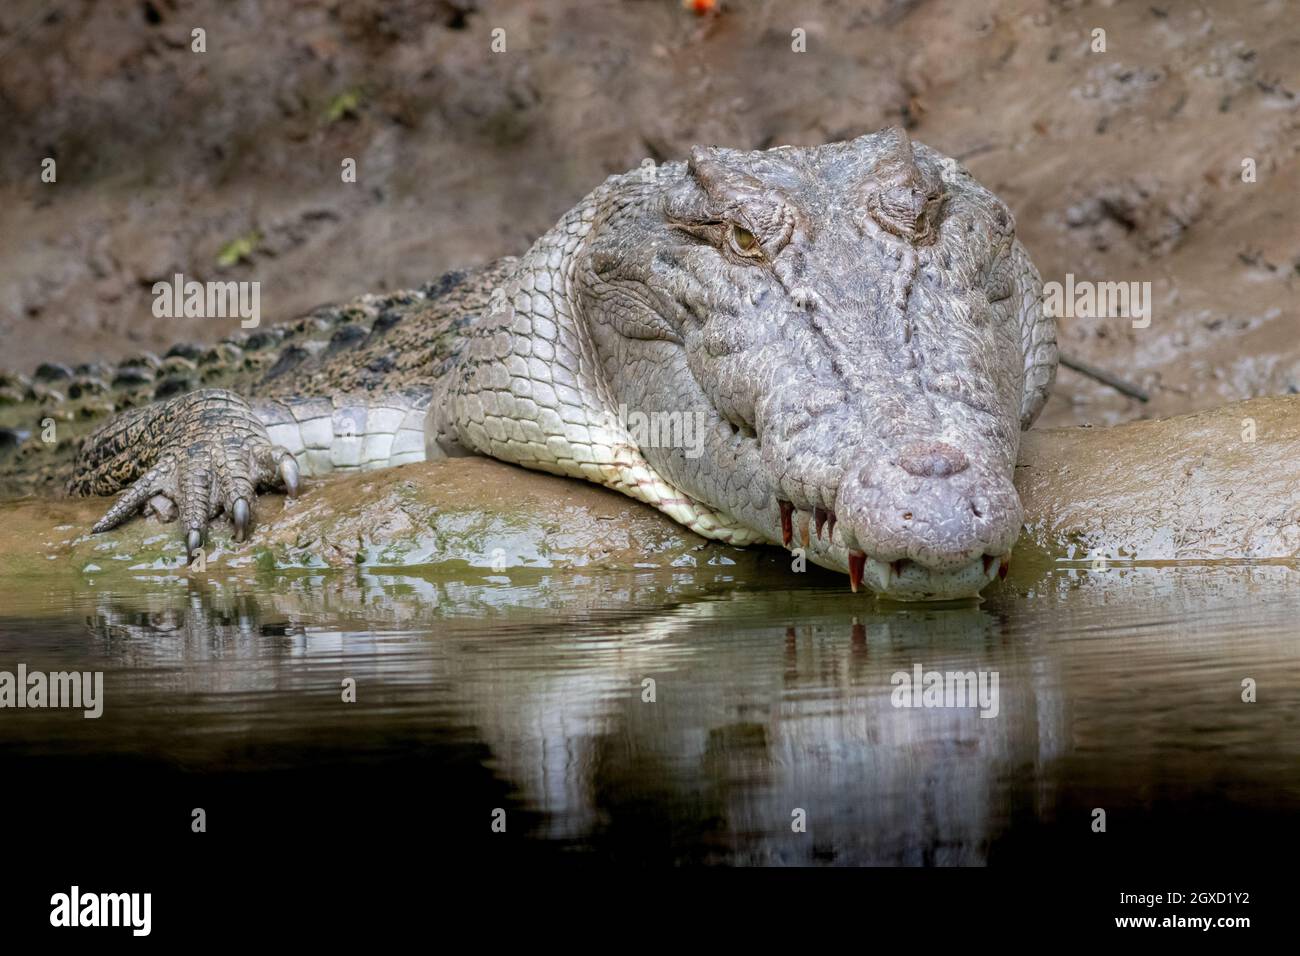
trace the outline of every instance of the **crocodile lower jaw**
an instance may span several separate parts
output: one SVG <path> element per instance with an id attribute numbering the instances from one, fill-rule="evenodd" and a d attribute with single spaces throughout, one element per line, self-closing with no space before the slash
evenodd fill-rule
<path id="1" fill-rule="evenodd" d="M 911 561 L 888 562 L 869 557 L 865 560 L 862 573 L 862 583 L 880 597 L 900 601 L 929 601 L 952 600 L 977 596 L 980 591 L 1000 575 L 1004 575 L 1010 558 L 983 556 L 951 571 L 937 571 Z"/>

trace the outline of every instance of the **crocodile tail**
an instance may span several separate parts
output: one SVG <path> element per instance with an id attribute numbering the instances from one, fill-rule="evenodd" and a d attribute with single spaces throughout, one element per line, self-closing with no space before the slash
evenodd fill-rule
<path id="1" fill-rule="evenodd" d="M 239 331 L 213 344 L 178 343 L 161 355 L 147 351 L 114 364 L 99 361 L 73 365 L 46 361 L 28 375 L 0 372 L 0 496 L 61 491 L 71 475 L 77 452 L 85 438 L 114 416 L 201 388 L 225 388 L 247 397 L 281 398 L 376 390 L 391 391 L 430 385 L 453 361 L 459 339 L 458 330 L 473 322 L 517 260 L 506 258 L 475 269 L 449 272 L 416 289 L 363 295 L 345 303 L 321 306 L 293 320 Z"/>

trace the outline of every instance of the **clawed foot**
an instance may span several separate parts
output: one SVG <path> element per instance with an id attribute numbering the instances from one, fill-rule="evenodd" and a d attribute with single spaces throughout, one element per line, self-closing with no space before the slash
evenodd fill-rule
<path id="1" fill-rule="evenodd" d="M 265 428 L 243 401 L 221 395 L 221 400 L 197 401 L 180 410 L 157 442 L 163 446 L 151 467 L 130 485 L 92 530 L 96 533 L 110 530 L 138 513 L 153 514 L 166 523 L 179 519 L 189 554 L 203 546 L 209 522 L 223 511 L 232 519 L 235 541 L 244 541 L 252 522 L 253 505 L 258 491 L 283 489 L 290 497 L 299 491 L 299 468 L 292 454 L 271 442 Z"/>

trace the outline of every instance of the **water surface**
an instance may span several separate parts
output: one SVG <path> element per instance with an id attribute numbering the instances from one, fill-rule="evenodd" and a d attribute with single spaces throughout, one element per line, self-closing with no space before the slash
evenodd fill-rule
<path id="1" fill-rule="evenodd" d="M 691 572 L 451 574 L 310 573 L 193 581 L 171 576 L 9 582 L 0 625 L 0 669 L 105 671 L 105 711 L 98 721 L 56 710 L 0 711 L 0 766 L 6 767 L 10 818 L 29 821 L 31 839 L 177 849 L 189 837 L 192 808 L 203 807 L 225 850 L 409 844 L 435 849 L 443 862 L 570 860 L 623 863 L 992 865 L 1231 857 L 1235 847 L 1289 847 L 1300 791 L 1299 571 L 1284 565 L 1195 565 L 1104 569 L 1046 564 L 994 588 L 983 602 L 949 607 L 877 606 L 833 576 L 791 575 L 776 558 L 769 572 L 734 581 L 725 568 Z M 997 674 L 996 717 L 970 707 L 894 707 L 892 676 L 921 671 Z M 1257 702 L 1242 702 L 1244 679 L 1257 682 Z M 1094 809 L 1107 811 L 1106 833 L 1093 833 Z M 356 702 L 342 700 L 345 679 L 355 680 Z M 491 831 L 494 812 L 504 811 L 505 833 Z"/>

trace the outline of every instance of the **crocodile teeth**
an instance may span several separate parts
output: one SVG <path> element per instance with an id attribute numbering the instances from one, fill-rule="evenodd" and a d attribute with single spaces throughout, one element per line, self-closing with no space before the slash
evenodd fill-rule
<path id="1" fill-rule="evenodd" d="M 791 502 L 785 501 L 779 501 L 782 538 L 784 546 L 789 548 L 792 542 L 793 534 L 793 506 Z"/>
<path id="2" fill-rule="evenodd" d="M 1009 570 L 1009 566 L 1010 562 L 1009 558 L 1003 558 L 999 567 L 998 573 L 999 579 L 1005 579 Z"/>
<path id="3" fill-rule="evenodd" d="M 813 512 L 816 536 L 820 541 L 822 534 L 823 528 L 827 520 L 828 512 L 820 507 L 814 507 Z"/>
<path id="4" fill-rule="evenodd" d="M 828 521 L 828 528 L 827 530 L 828 540 L 832 539 L 836 523 L 836 516 L 834 512 L 829 512 Z"/>
<path id="5" fill-rule="evenodd" d="M 805 512 L 800 512 L 799 517 L 799 523 L 800 537 L 803 548 L 806 550 L 810 547 L 810 540 L 809 515 Z"/>
<path id="6" fill-rule="evenodd" d="M 848 551 L 848 560 L 850 583 L 852 592 L 856 593 L 862 580 L 866 559 L 865 553 L 860 551 Z"/>

